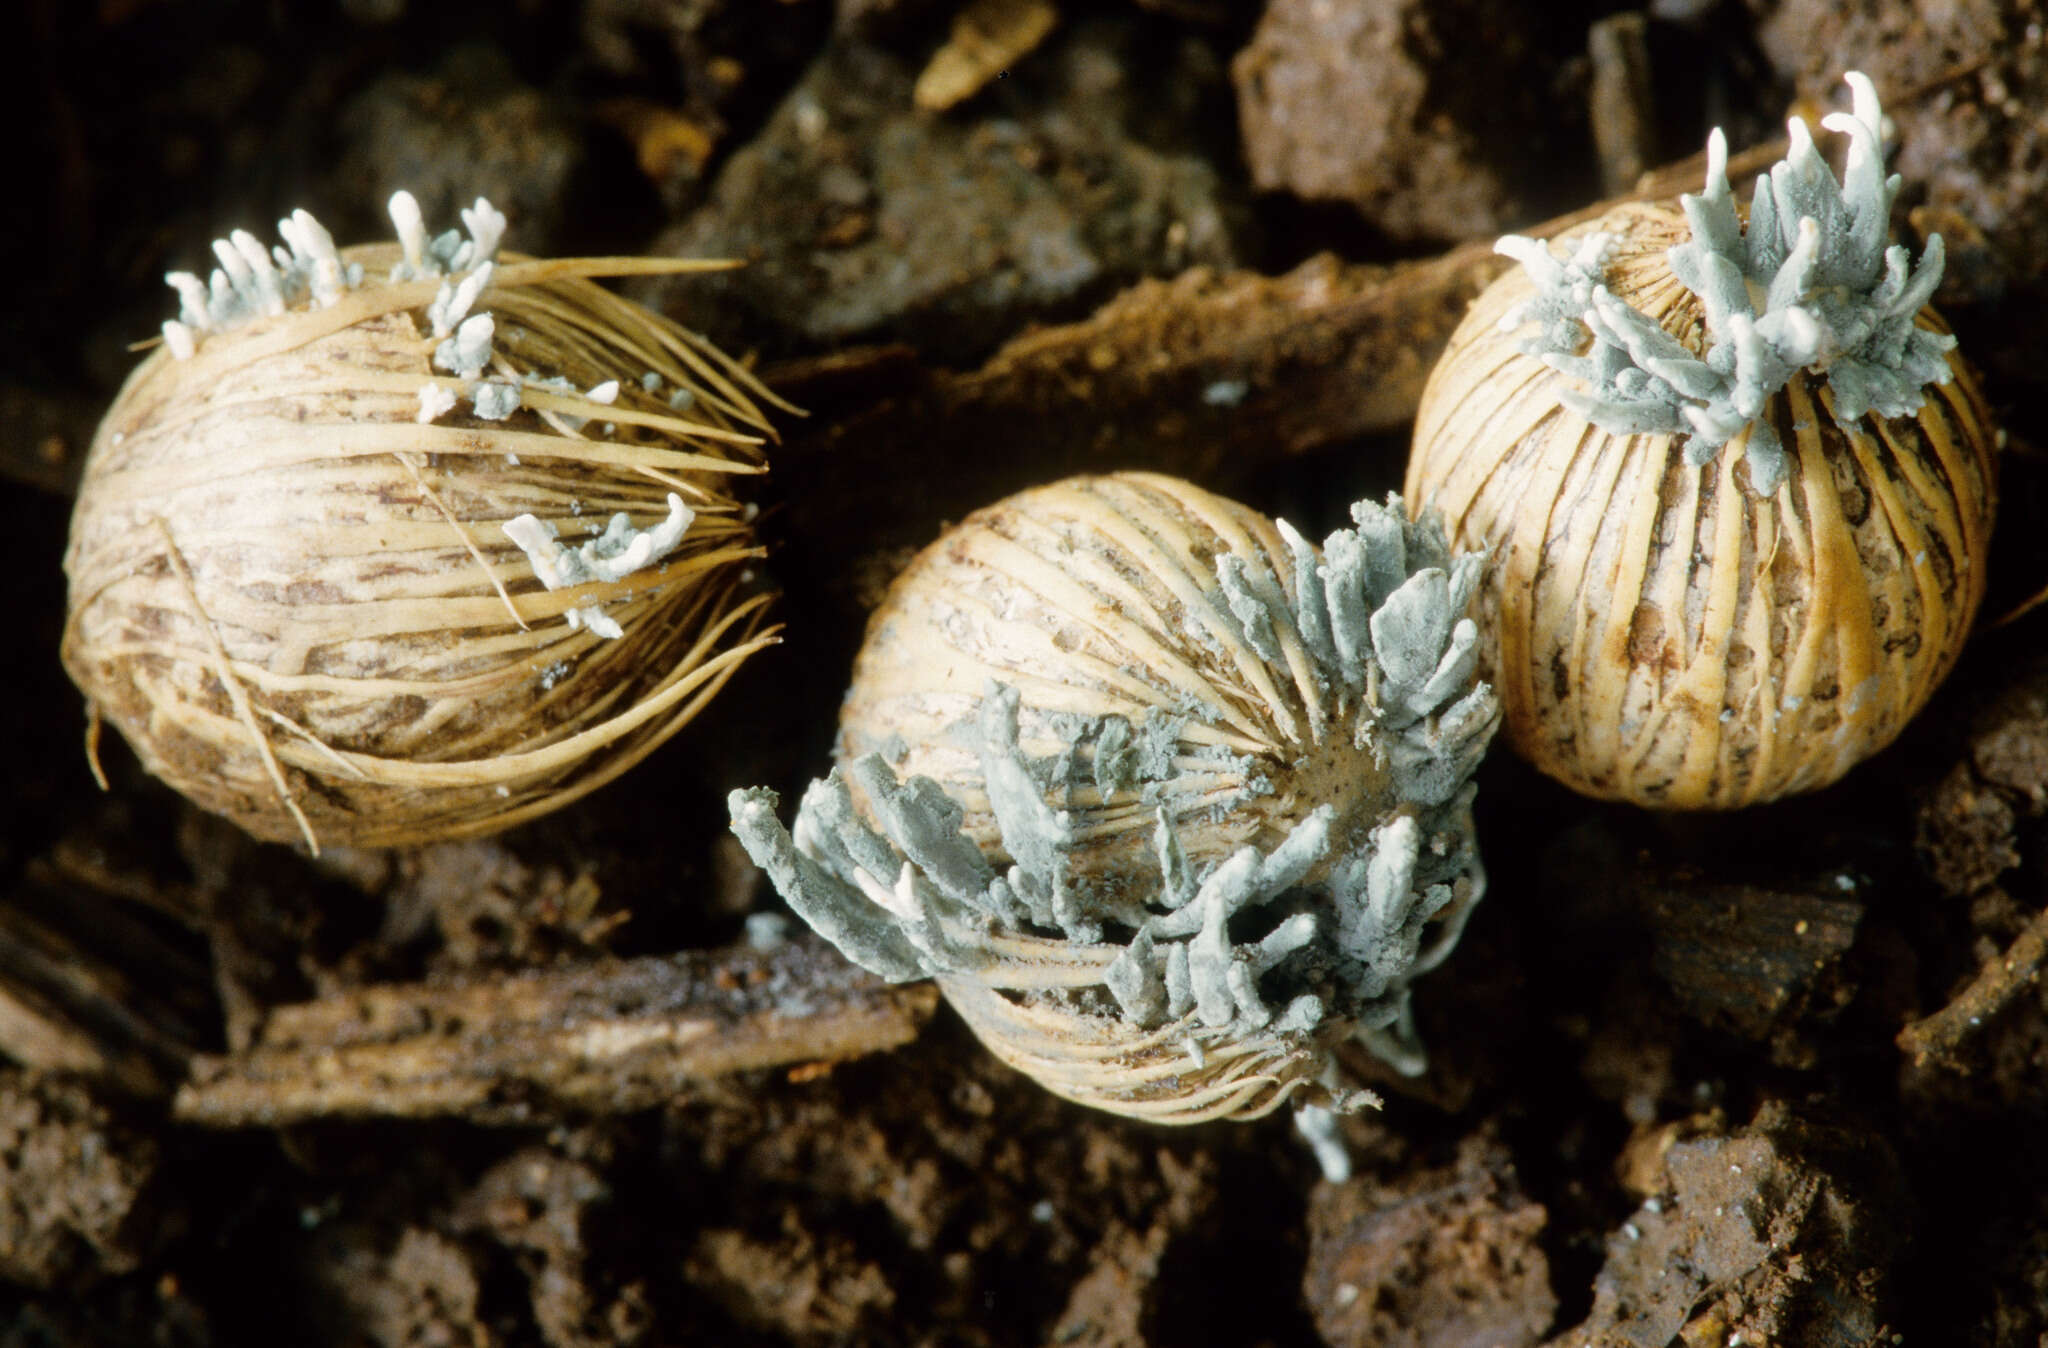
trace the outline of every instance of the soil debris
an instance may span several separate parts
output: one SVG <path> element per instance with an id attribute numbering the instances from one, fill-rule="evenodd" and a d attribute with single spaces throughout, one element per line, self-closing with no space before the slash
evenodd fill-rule
<path id="1" fill-rule="evenodd" d="M 1541 1240 L 1548 1219 L 1545 1210 L 1520 1191 L 1510 1153 L 1497 1142 L 1474 1135 L 1463 1140 L 1453 1165 L 1360 1176 L 1341 1184 L 1323 1183 L 1312 1196 L 1309 1214 L 1309 1258 L 1304 1290 L 1321 1335 L 1330 1348 L 1446 1348 L 1482 1344 L 1511 1348 L 1534 1344 L 1551 1324 L 1558 1309 Z"/>
<path id="2" fill-rule="evenodd" d="M 81 1084 L 14 1069 L 0 1069 L 0 1279 L 37 1288 L 78 1287 L 135 1270 L 151 1250 L 157 1231 L 149 1196 L 159 1164 L 159 1148 L 152 1138 L 119 1121 Z"/>
<path id="3" fill-rule="evenodd" d="M 1911 1228 L 1905 1218 L 1903 1178 L 1889 1149 L 1863 1128 L 1808 1121 L 1774 1103 L 1738 1132 L 1677 1142 L 1663 1153 L 1664 1187 L 1607 1238 L 1607 1262 L 1595 1283 L 1592 1314 L 1582 1324 L 1548 1341 L 1555 1348 L 1662 1348 L 1669 1344 L 1873 1344 L 1890 1321 L 1884 1276 L 1905 1247 Z"/>
<path id="4" fill-rule="evenodd" d="M 1542 50 L 1553 28 L 1533 29 L 1519 21 L 1519 7 L 1488 0 L 1433 5 L 1419 0 L 1364 0 L 1340 5 L 1311 0 L 1278 0 L 1268 5 L 1250 43 L 1233 61 L 1246 159 L 1259 188 L 1290 191 L 1304 199 L 1346 201 L 1392 239 L 1456 240 L 1495 236 L 1531 215 L 1527 202 L 1534 179 L 1528 141 L 1534 128 L 1556 126 L 1558 115 L 1556 54 Z"/>
<path id="5" fill-rule="evenodd" d="M 985 353 L 1025 321 L 1071 317 L 1142 277 L 1236 262 L 1240 207 L 1210 163 L 1187 140 L 1205 98 L 1220 97 L 1220 72 L 1193 47 L 1170 48 L 1162 68 L 1147 69 L 1133 58 L 1142 37 L 1132 22 L 1101 19 L 1074 24 L 959 116 L 934 117 L 913 108 L 916 66 L 885 47 L 836 43 L 800 79 L 754 141 L 736 151 L 719 172 L 704 207 L 654 242 L 657 254 L 743 257 L 750 265 L 726 276 L 648 287 L 657 304 L 726 344 L 784 354 L 820 344 L 899 339 L 956 360 Z"/>

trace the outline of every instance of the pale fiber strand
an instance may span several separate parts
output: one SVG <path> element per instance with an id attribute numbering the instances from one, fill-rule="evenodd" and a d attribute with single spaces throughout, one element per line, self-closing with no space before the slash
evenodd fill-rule
<path id="1" fill-rule="evenodd" d="M 387 759 L 364 753 L 336 750 L 347 761 L 371 773 L 376 780 L 414 787 L 489 784 L 517 777 L 537 776 L 575 764 L 592 750 L 609 745 L 663 714 L 721 669 L 780 639 L 773 634 L 764 634 L 707 660 L 701 657 L 731 625 L 757 614 L 767 597 L 760 596 L 731 611 L 709 630 L 677 665 L 686 672 L 667 681 L 624 712 L 566 738 L 532 750 L 478 759 L 438 762 Z"/>
<path id="2" fill-rule="evenodd" d="M 320 854 L 319 840 L 291 792 L 269 742 L 257 723 L 245 691 L 230 670 L 228 656 L 217 629 L 200 601 L 193 580 L 167 523 L 160 516 L 154 518 L 154 525 L 162 534 L 168 559 L 182 582 L 192 608 L 208 638 L 216 673 L 243 729 L 251 740 L 282 802 L 297 824 L 314 857 Z"/>
<path id="3" fill-rule="evenodd" d="M 407 454 L 393 454 L 395 458 L 406 468 L 421 491 L 444 517 L 502 602 L 513 621 L 521 631 L 530 630 L 496 572 L 486 561 L 474 538 L 426 481 L 418 466 Z"/>
<path id="4" fill-rule="evenodd" d="M 284 715 L 268 707 L 257 708 L 263 716 L 287 731 L 302 738 L 337 768 L 361 781 L 371 781 L 370 776 L 359 767 L 349 761 L 313 733 Z"/>

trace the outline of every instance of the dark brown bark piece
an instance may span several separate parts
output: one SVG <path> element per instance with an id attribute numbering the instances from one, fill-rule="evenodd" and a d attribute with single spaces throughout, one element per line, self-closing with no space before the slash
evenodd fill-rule
<path id="1" fill-rule="evenodd" d="M 1694 877 L 1653 884 L 1644 897 L 1654 943 L 1654 965 L 1684 1011 L 1702 1022 L 1756 1040 L 1773 1039 L 1839 1009 L 1854 990 L 1841 963 L 1854 941 L 1865 910 L 1849 889 L 1832 896 L 1788 888 L 1702 882 Z M 1788 1036 L 1779 1047 L 1801 1060 Z"/>
<path id="2" fill-rule="evenodd" d="M 914 1038 L 937 1000 L 930 985 L 891 987 L 846 963 L 824 943 L 805 937 L 766 951 L 738 948 L 432 984 L 370 987 L 275 1010 L 252 1049 L 236 1055 L 198 1058 L 175 1103 L 177 1118 L 215 1127 L 275 1126 L 318 1117 L 453 1115 L 484 1123 L 517 1123 L 551 1111 L 624 1112 L 667 1104 L 721 1074 L 849 1058 L 898 1046 Z"/>

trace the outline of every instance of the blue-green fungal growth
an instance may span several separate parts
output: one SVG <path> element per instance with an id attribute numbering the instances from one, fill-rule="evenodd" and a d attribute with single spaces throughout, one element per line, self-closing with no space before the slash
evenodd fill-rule
<path id="1" fill-rule="evenodd" d="M 1591 422 L 1613 432 L 1685 435 L 1687 460 L 1701 466 L 1732 440 L 1743 439 L 1753 485 L 1764 496 L 1777 491 L 1790 462 L 1764 406 L 1800 369 L 1826 380 L 1838 422 L 1913 415 L 1921 409 L 1927 384 L 1948 382 L 1953 338 L 1917 322 L 1941 278 L 1945 252 L 1939 235 L 1930 235 L 1917 264 L 1903 245 L 1889 244 L 1889 217 L 1901 179 L 1883 173 L 1882 110 L 1870 79 L 1851 71 L 1852 111 L 1824 117 L 1823 126 L 1849 136 L 1844 176 L 1838 183 L 1801 119 L 1790 121 L 1787 157 L 1758 178 L 1745 227 L 1726 177 L 1726 143 L 1718 128 L 1710 136 L 1705 190 L 1680 200 L 1692 239 L 1668 250 L 1670 269 L 1702 306 L 1707 350 L 1696 355 L 1655 320 L 1609 290 L 1605 269 L 1613 236 L 1591 233 L 1562 258 L 1538 240 L 1508 235 L 1496 247 L 1523 264 L 1539 293 L 1507 321 L 1539 325 L 1522 349 L 1586 385 L 1561 395 L 1563 403 Z"/>
<path id="2" fill-rule="evenodd" d="M 1472 772 L 1499 718 L 1492 691 L 1476 679 L 1477 629 L 1464 613 L 1479 578 L 1479 558 L 1449 554 L 1439 523 L 1366 501 L 1319 549 L 1293 530 L 1171 479 L 1124 475 L 1042 487 L 970 518 L 913 564 L 875 619 L 849 708 L 896 708 L 929 745 L 848 730 L 841 744 L 888 746 L 854 753 L 808 790 L 788 832 L 768 790 L 732 793 L 733 830 L 798 914 L 859 964 L 892 981 L 932 977 L 992 1050 L 1067 1098 L 1174 1123 L 1264 1113 L 1286 1100 L 1348 1109 L 1370 1101 L 1330 1075 L 1328 1047 L 1355 1032 L 1400 1066 L 1420 1065 L 1408 1010 L 1412 981 L 1448 956 L 1485 884 L 1471 829 Z M 1251 701 L 1265 705 L 1269 735 L 1249 734 Z"/>

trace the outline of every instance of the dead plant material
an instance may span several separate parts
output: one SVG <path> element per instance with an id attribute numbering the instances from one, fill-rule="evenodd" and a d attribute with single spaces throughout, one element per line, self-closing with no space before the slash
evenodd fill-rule
<path id="1" fill-rule="evenodd" d="M 916 82 L 912 96 L 917 107 L 929 111 L 943 111 L 973 96 L 990 82 L 1006 73 L 1009 65 L 1037 47 L 1055 26 L 1060 13 L 1051 0 L 970 0 L 954 17 L 950 38 L 934 54 Z"/>
<path id="2" fill-rule="evenodd" d="M 196 344 L 187 322 L 166 324 L 167 342 L 137 369 L 103 422 L 87 462 L 66 562 L 73 597 L 61 654 L 92 711 L 121 729 L 149 770 L 197 802 L 267 839 L 376 847 L 496 831 L 578 798 L 632 766 L 702 709 L 747 657 L 775 640 L 749 569 L 759 553 L 730 479 L 761 473 L 772 395 L 712 344 L 596 285 L 590 277 L 714 270 L 728 263 L 630 258 L 535 260 L 511 254 L 473 268 L 457 291 L 443 275 L 415 276 L 414 243 L 354 248 L 326 263 L 364 279 L 243 323 L 223 319 Z"/>
<path id="3" fill-rule="evenodd" d="M 2037 979 L 2044 961 L 2048 959 L 2048 910 L 2035 916 L 2002 954 L 1986 962 L 1968 986 L 1939 1011 L 1906 1025 L 1895 1038 L 1896 1047 L 1910 1056 L 1917 1067 L 1933 1060 L 1955 1068 L 1955 1052 L 1979 1027 Z"/>
<path id="4" fill-rule="evenodd" d="M 779 451 L 775 471 L 790 508 L 788 534 L 820 549 L 879 548 L 928 537 L 934 526 L 1022 486 L 1074 473 L 1143 468 L 1209 481 L 1253 475 L 1262 464 L 1361 436 L 1398 430 L 1413 419 L 1427 374 L 1473 296 L 1511 263 L 1475 242 L 1430 259 L 1387 265 L 1348 264 L 1322 254 L 1279 277 L 1202 268 L 1128 289 L 1084 321 L 1026 332 L 973 372 L 926 369 L 907 379 L 891 360 L 886 397 L 836 419 L 822 416 Z M 1634 192 L 1534 226 L 1527 233 L 1546 238 L 1601 214 L 1623 201 L 1662 198 L 1699 187 L 1705 160 L 1699 155 L 1644 176 Z M 1746 180 L 1784 154 L 1783 141 L 1754 148 L 1730 160 L 1730 179 Z"/>
<path id="5" fill-rule="evenodd" d="M 692 1094 L 712 1078 L 739 1072 L 850 1058 L 901 1046 L 916 1036 L 937 1002 L 930 984 L 894 988 L 848 964 L 820 940 L 793 939 L 764 952 L 743 947 L 428 985 L 375 986 L 276 1010 L 246 1053 L 198 1058 L 174 1105 L 175 1118 L 210 1127 L 273 1127 L 316 1118 L 454 1116 L 482 1124 L 518 1124 L 555 1112 L 618 1113 L 655 1107 Z"/>
<path id="6" fill-rule="evenodd" d="M 120 1094 L 144 1099 L 169 1095 L 183 1075 L 190 1054 L 208 1041 L 212 986 L 201 955 L 173 929 L 122 897 L 62 883 L 37 864 L 26 882 L 0 901 L 0 1056 L 43 1071 L 75 1075 Z"/>

